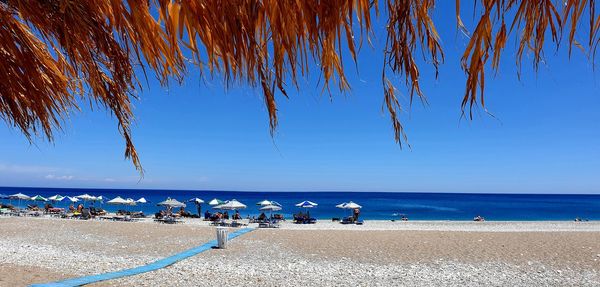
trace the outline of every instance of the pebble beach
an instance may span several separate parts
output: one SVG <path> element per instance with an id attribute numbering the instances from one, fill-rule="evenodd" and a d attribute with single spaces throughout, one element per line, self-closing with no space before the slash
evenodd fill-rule
<path id="1" fill-rule="evenodd" d="M 129 277 L 96 283 L 90 286 L 361 286 L 600 286 L 600 221 L 576 222 L 559 221 L 512 222 L 413 221 L 409 222 L 367 221 L 361 226 L 322 221 L 312 225 L 298 225 L 284 222 L 278 229 L 256 229 L 229 242 L 226 249 L 212 249 L 159 270 Z M 50 218 L 0 217 L 1 238 L 0 243 L 0 286 L 24 286 L 113 271 L 140 266 L 205 243 L 215 238 L 215 228 L 200 220 L 186 220 L 183 224 L 171 225 L 160 224 L 147 220 L 136 222 L 87 221 Z"/>

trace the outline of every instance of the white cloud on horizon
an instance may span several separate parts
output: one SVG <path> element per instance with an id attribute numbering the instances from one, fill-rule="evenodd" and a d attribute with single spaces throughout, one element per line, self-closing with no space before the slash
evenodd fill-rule
<path id="1" fill-rule="evenodd" d="M 53 174 L 49 174 L 44 177 L 45 179 L 54 180 L 71 180 L 75 177 L 71 175 L 66 175 L 58 176 Z"/>
<path id="2" fill-rule="evenodd" d="M 66 171 L 60 168 L 54 167 L 45 166 L 31 165 L 20 165 L 8 164 L 0 163 L 0 172 L 15 173 L 53 173 L 62 171 Z"/>

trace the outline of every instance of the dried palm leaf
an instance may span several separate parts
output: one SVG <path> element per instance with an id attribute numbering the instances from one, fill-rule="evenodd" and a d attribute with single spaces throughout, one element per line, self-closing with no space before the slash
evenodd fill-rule
<path id="1" fill-rule="evenodd" d="M 222 75 L 227 83 L 245 83 L 262 89 L 272 133 L 277 125 L 277 94 L 287 96 L 286 87 L 299 88 L 298 77 L 306 77 L 313 61 L 319 67 L 326 92 L 334 85 L 341 91 L 348 91 L 350 86 L 344 72 L 342 50 L 348 48 L 353 59 L 357 57 L 357 44 L 372 34 L 371 14 L 379 15 L 377 0 L 113 0 L 100 1 L 86 0 L 0 0 L 0 114 L 5 121 L 21 130 L 28 139 L 40 133 L 52 141 L 53 133 L 77 106 L 78 97 L 108 109 L 115 115 L 126 144 L 125 156 L 131 158 L 137 169 L 142 170 L 132 139 L 130 129 L 133 119 L 131 100 L 141 87 L 132 67 L 140 65 L 153 71 L 163 85 L 171 79 L 181 81 L 186 71 L 186 56 L 192 58 L 202 72 L 206 68 L 211 75 Z M 557 48 L 564 31 L 568 30 L 569 54 L 573 46 L 586 50 L 593 62 L 600 38 L 600 15 L 596 14 L 595 0 L 536 0 L 475 0 L 475 27 L 471 33 L 460 17 L 461 0 L 456 0 L 457 26 L 470 37 L 460 63 L 467 76 L 462 106 L 463 113 L 478 105 L 484 106 L 485 70 L 491 57 L 491 68 L 498 72 L 501 54 L 513 32 L 517 40 L 516 63 L 519 72 L 524 53 L 532 52 L 534 69 L 542 61 L 547 35 Z M 397 96 L 398 91 L 387 75 L 388 71 L 403 77 L 411 103 L 415 94 L 423 101 L 427 100 L 419 82 L 420 72 L 415 55 L 421 53 L 426 61 L 431 63 L 437 74 L 444 57 L 432 16 L 435 0 L 386 0 L 387 33 L 382 80 L 384 99 L 383 108 L 389 112 L 397 143 L 401 144 L 407 140 L 399 116 L 402 108 Z M 576 41 L 577 32 L 584 21 L 589 21 L 587 48 Z M 358 40 L 354 38 L 354 31 L 361 31 Z"/>
<path id="2" fill-rule="evenodd" d="M 395 134 L 395 141 L 401 145 L 408 139 L 399 120 L 398 113 L 402 110 L 396 95 L 396 90 L 385 74 L 388 67 L 393 73 L 404 75 L 405 83 L 410 91 L 411 104 L 415 93 L 421 100 L 426 101 L 419 84 L 420 73 L 414 57 L 419 50 L 429 54 L 437 77 L 439 64 L 443 61 L 444 56 L 439 41 L 439 37 L 430 15 L 435 4 L 435 0 L 411 0 L 403 1 L 387 0 L 387 6 L 389 17 L 387 27 L 387 40 L 384 55 L 384 67 L 382 79 L 384 88 L 384 106 L 390 114 Z"/>

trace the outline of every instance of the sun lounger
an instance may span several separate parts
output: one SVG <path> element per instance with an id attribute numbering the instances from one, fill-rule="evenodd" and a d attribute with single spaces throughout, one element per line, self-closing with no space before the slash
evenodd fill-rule
<path id="1" fill-rule="evenodd" d="M 240 220 L 235 220 L 231 222 L 230 226 L 232 227 L 236 227 L 247 226 L 249 224 L 249 220 L 239 219 Z"/>
<path id="2" fill-rule="evenodd" d="M 144 218 L 146 217 L 144 213 L 140 211 L 141 212 L 133 212 L 130 214 L 131 218 Z"/>
<path id="3" fill-rule="evenodd" d="M 166 218 L 156 219 L 153 221 L 166 224 L 173 224 L 180 223 L 184 222 L 173 217 L 164 217 Z"/>
<path id="4" fill-rule="evenodd" d="M 41 212 L 37 211 L 28 211 L 30 212 L 27 212 L 23 215 L 27 216 L 34 217 L 39 217 L 41 214 Z"/>
<path id="5" fill-rule="evenodd" d="M 354 218 L 352 217 L 345 217 L 341 222 L 341 224 L 351 224 L 355 223 L 354 220 Z"/>
<path id="6" fill-rule="evenodd" d="M 264 222 L 259 224 L 259 228 L 279 228 L 280 226 L 281 225 L 277 222 Z"/>
<path id="7" fill-rule="evenodd" d="M 53 207 L 55 208 L 49 208 L 47 212 L 50 214 L 56 214 L 64 212 L 64 208 L 57 208 Z"/>

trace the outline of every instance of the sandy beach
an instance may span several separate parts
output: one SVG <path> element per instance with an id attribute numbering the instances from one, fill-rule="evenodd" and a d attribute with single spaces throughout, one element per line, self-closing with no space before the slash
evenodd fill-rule
<path id="1" fill-rule="evenodd" d="M 219 285 L 250 286 L 516 286 L 600 286 L 600 222 L 453 222 L 435 221 L 409 222 L 367 221 L 364 226 L 346 225 L 322 221 L 314 225 L 297 225 L 285 223 L 278 229 L 258 229 L 232 240 L 225 250 L 210 250 L 160 270 L 130 277 L 92 284 L 96 286 L 215 286 Z M 184 224 L 172 225 L 157 224 L 151 221 L 133 222 L 86 221 L 42 218 L 21 218 L 1 217 L 2 238 L 0 242 L 0 286 L 22 286 L 130 268 L 148 263 L 202 244 L 215 238 L 215 229 L 198 220 L 188 220 Z"/>

